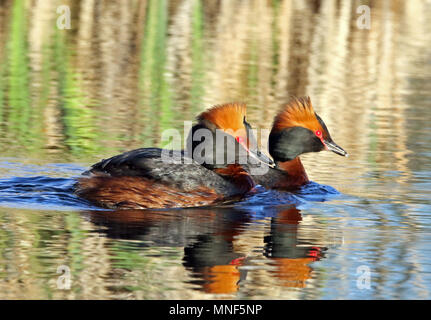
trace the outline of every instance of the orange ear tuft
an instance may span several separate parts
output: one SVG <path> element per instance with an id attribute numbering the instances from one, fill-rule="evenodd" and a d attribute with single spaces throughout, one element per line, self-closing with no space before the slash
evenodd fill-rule
<path id="1" fill-rule="evenodd" d="M 327 133 L 322 126 L 317 118 L 312 105 L 310 97 L 301 97 L 299 98 L 293 97 L 291 101 L 289 101 L 287 105 L 282 108 L 277 115 L 274 120 L 273 127 L 273 131 L 277 132 L 287 128 L 296 127 L 303 127 L 311 130 L 315 132 L 319 130 L 324 133 Z"/>
<path id="2" fill-rule="evenodd" d="M 240 129 L 244 129 L 244 119 L 246 115 L 246 105 L 242 103 L 229 103 L 221 105 L 216 105 L 200 114 L 197 118 L 200 121 L 205 120 L 209 121 L 215 125 L 218 129 L 227 130 L 232 130 L 235 132 Z"/>

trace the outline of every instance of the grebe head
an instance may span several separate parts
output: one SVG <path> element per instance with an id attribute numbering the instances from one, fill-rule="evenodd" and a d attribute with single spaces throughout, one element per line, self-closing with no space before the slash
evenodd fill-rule
<path id="1" fill-rule="evenodd" d="M 284 107 L 280 111 L 275 118 L 269 138 L 269 152 L 275 161 L 283 162 L 292 160 L 304 153 L 313 152 L 318 152 L 324 150 L 328 150 L 343 156 L 348 156 L 347 152 L 344 150 L 333 141 L 324 122 L 314 111 L 309 97 L 302 97 L 300 98 L 294 98 Z"/>
<path id="2" fill-rule="evenodd" d="M 242 103 L 228 103 L 214 106 L 197 116 L 198 123 L 192 128 L 187 140 L 187 147 L 189 152 L 196 161 L 198 157 L 204 165 L 212 166 L 213 164 L 222 166 L 229 162 L 233 162 L 241 164 L 248 163 L 248 159 L 243 163 L 239 159 L 239 155 L 241 154 L 254 159 L 254 162 L 261 162 L 270 166 L 274 165 L 272 160 L 258 149 L 257 142 L 250 125 L 246 120 L 246 105 Z M 220 161 L 221 157 L 224 160 Z"/>

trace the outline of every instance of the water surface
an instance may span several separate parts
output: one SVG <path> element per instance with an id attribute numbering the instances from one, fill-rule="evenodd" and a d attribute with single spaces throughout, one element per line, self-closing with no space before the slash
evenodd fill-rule
<path id="1" fill-rule="evenodd" d="M 359 29 L 356 24 L 359 1 L 328 1 L 126 1 L 122 7 L 108 1 L 70 1 L 72 30 L 61 30 L 56 27 L 58 1 L 2 1 L 0 6 L 0 299 L 418 299 L 431 298 L 431 127 L 431 4 L 426 1 L 371 1 L 371 29 Z M 267 191 L 260 187 L 240 202 L 219 207 L 166 210 L 139 210 L 117 211 L 101 210 L 76 197 L 71 191 L 76 178 L 91 164 L 118 153 L 138 147 L 163 146 L 161 136 L 165 128 L 183 130 L 184 124 L 209 106 L 231 101 L 247 102 L 248 120 L 255 128 L 269 129 L 276 110 L 293 95 L 309 95 L 317 112 L 324 119 L 335 141 L 350 153 L 347 159 L 328 152 L 306 155 L 302 159 L 312 182 L 297 193 Z M 70 269 L 70 289 L 59 287 L 59 268 Z M 266 148 L 267 131 L 262 130 L 262 149 Z"/>

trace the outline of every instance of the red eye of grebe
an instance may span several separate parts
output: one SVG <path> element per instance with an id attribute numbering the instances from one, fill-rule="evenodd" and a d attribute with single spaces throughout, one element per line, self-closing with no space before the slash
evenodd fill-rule
<path id="1" fill-rule="evenodd" d="M 241 145 L 248 151 L 249 151 L 248 146 L 249 145 L 246 145 L 245 139 L 242 137 L 238 136 L 234 138 L 236 139 L 235 140 Z"/>
<path id="2" fill-rule="evenodd" d="M 321 137 L 322 136 L 322 132 L 320 130 L 316 130 L 315 132 L 316 136 Z"/>

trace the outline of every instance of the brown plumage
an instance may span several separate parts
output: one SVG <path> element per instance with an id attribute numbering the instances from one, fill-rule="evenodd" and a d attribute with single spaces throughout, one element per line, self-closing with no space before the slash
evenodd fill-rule
<path id="1" fill-rule="evenodd" d="M 187 188 L 181 188 L 174 184 L 170 184 L 139 176 L 114 176 L 104 173 L 94 173 L 89 176 L 79 178 L 75 188 L 75 193 L 79 196 L 84 198 L 98 206 L 111 209 L 136 209 L 194 207 L 205 206 L 237 199 L 249 191 L 254 187 L 254 182 L 245 170 L 240 166 L 235 163 L 224 168 L 219 168 L 215 170 L 213 177 L 209 176 L 212 179 L 205 184 L 200 184 L 192 185 Z M 194 166 L 194 169 L 208 170 L 200 166 Z"/>
<path id="2" fill-rule="evenodd" d="M 112 209 L 117 208 L 128 209 L 161 208 L 189 207 L 209 205 L 222 199 L 222 195 L 218 194 L 213 190 L 205 187 L 201 187 L 189 192 L 185 192 L 164 184 L 155 182 L 142 177 L 124 176 L 114 177 L 107 175 L 96 175 L 88 177 L 79 178 L 75 193 L 100 206 Z"/>
<path id="3" fill-rule="evenodd" d="M 276 116 L 273 123 L 272 132 L 278 132 L 284 129 L 295 127 L 303 127 L 309 129 L 314 132 L 318 131 L 322 132 L 324 139 L 327 135 L 326 132 L 317 118 L 316 114 L 313 108 L 310 97 L 301 97 L 299 98 L 293 97 L 288 103 L 287 105 L 283 106 L 279 112 Z"/>
<path id="4" fill-rule="evenodd" d="M 281 109 L 274 119 L 272 131 L 276 132 L 294 127 L 304 127 L 314 132 L 318 131 L 322 132 L 326 137 L 326 133 L 316 116 L 316 114 L 313 108 L 310 97 L 294 97 L 284 106 Z M 289 178 L 281 180 L 277 182 L 277 188 L 286 189 L 293 189 L 305 184 L 310 181 L 309 180 L 303 165 L 299 157 L 292 160 L 278 163 L 278 167 L 289 174 Z"/>
<path id="5" fill-rule="evenodd" d="M 245 193 L 249 191 L 254 188 L 255 184 L 253 180 L 248 173 L 244 168 L 237 164 L 233 164 L 224 168 L 220 168 L 213 170 L 218 174 L 226 178 L 227 180 L 232 182 L 238 189 L 238 193 Z"/>
<path id="6" fill-rule="evenodd" d="M 333 141 L 326 126 L 323 121 L 315 112 L 309 97 L 294 98 L 294 96 L 278 113 L 274 119 L 273 126 L 268 141 L 269 151 L 276 164 L 276 168 L 270 168 L 266 174 L 252 176 L 255 182 L 267 188 L 289 190 L 295 189 L 309 182 L 309 180 L 299 156 L 306 153 L 328 150 L 340 155 L 347 156 L 347 153 Z"/>
<path id="7" fill-rule="evenodd" d="M 289 190 L 293 190 L 309 182 L 309 179 L 304 167 L 299 157 L 298 157 L 293 160 L 284 162 L 278 163 L 278 168 L 282 170 L 285 174 L 283 178 L 274 181 L 274 188 L 278 189 Z"/>
<path id="8" fill-rule="evenodd" d="M 216 173 L 223 177 L 232 184 L 232 188 L 228 194 L 223 194 L 218 190 L 204 186 L 198 186 L 190 190 L 182 190 L 177 187 L 154 181 L 147 178 L 136 176 L 113 176 L 105 174 L 94 174 L 88 177 L 79 178 L 76 186 L 75 193 L 102 207 L 114 209 L 115 208 L 129 209 L 156 208 L 191 207 L 210 205 L 219 202 L 229 200 L 246 193 L 254 187 L 254 182 L 245 170 L 240 166 L 235 163 L 224 168 L 215 169 Z"/>
<path id="9" fill-rule="evenodd" d="M 99 206 L 107 208 L 121 208 L 125 209 L 144 208 L 163 208 L 204 206 L 238 198 L 251 190 L 254 186 L 253 181 L 245 170 L 237 164 L 220 163 L 215 167 L 210 168 L 197 162 L 177 163 L 164 161 L 162 154 L 164 150 L 156 148 L 145 148 L 130 151 L 99 162 L 86 172 L 87 177 L 79 178 L 75 188 L 76 194 Z M 229 103 L 215 106 L 203 112 L 197 117 L 198 123 L 195 127 L 199 129 L 208 129 L 212 134 L 217 130 L 224 131 L 244 147 L 247 152 L 258 152 L 258 149 L 250 151 L 247 146 L 251 128 L 245 120 L 246 112 L 246 105 L 239 103 Z M 183 160 L 188 156 L 184 151 L 177 151 L 177 155 Z M 208 146 L 211 152 L 217 152 L 212 142 L 208 142 Z M 189 154 L 193 157 L 193 148 Z M 223 148 L 220 152 L 228 152 Z"/>
<path id="10" fill-rule="evenodd" d="M 210 122 L 216 126 L 219 129 L 227 131 L 227 130 L 231 130 L 236 133 L 239 130 L 244 130 L 244 121 L 246 114 L 246 105 L 242 103 L 227 103 L 220 105 L 216 105 L 200 114 L 197 118 L 199 122 L 200 121 L 205 120 Z"/>

